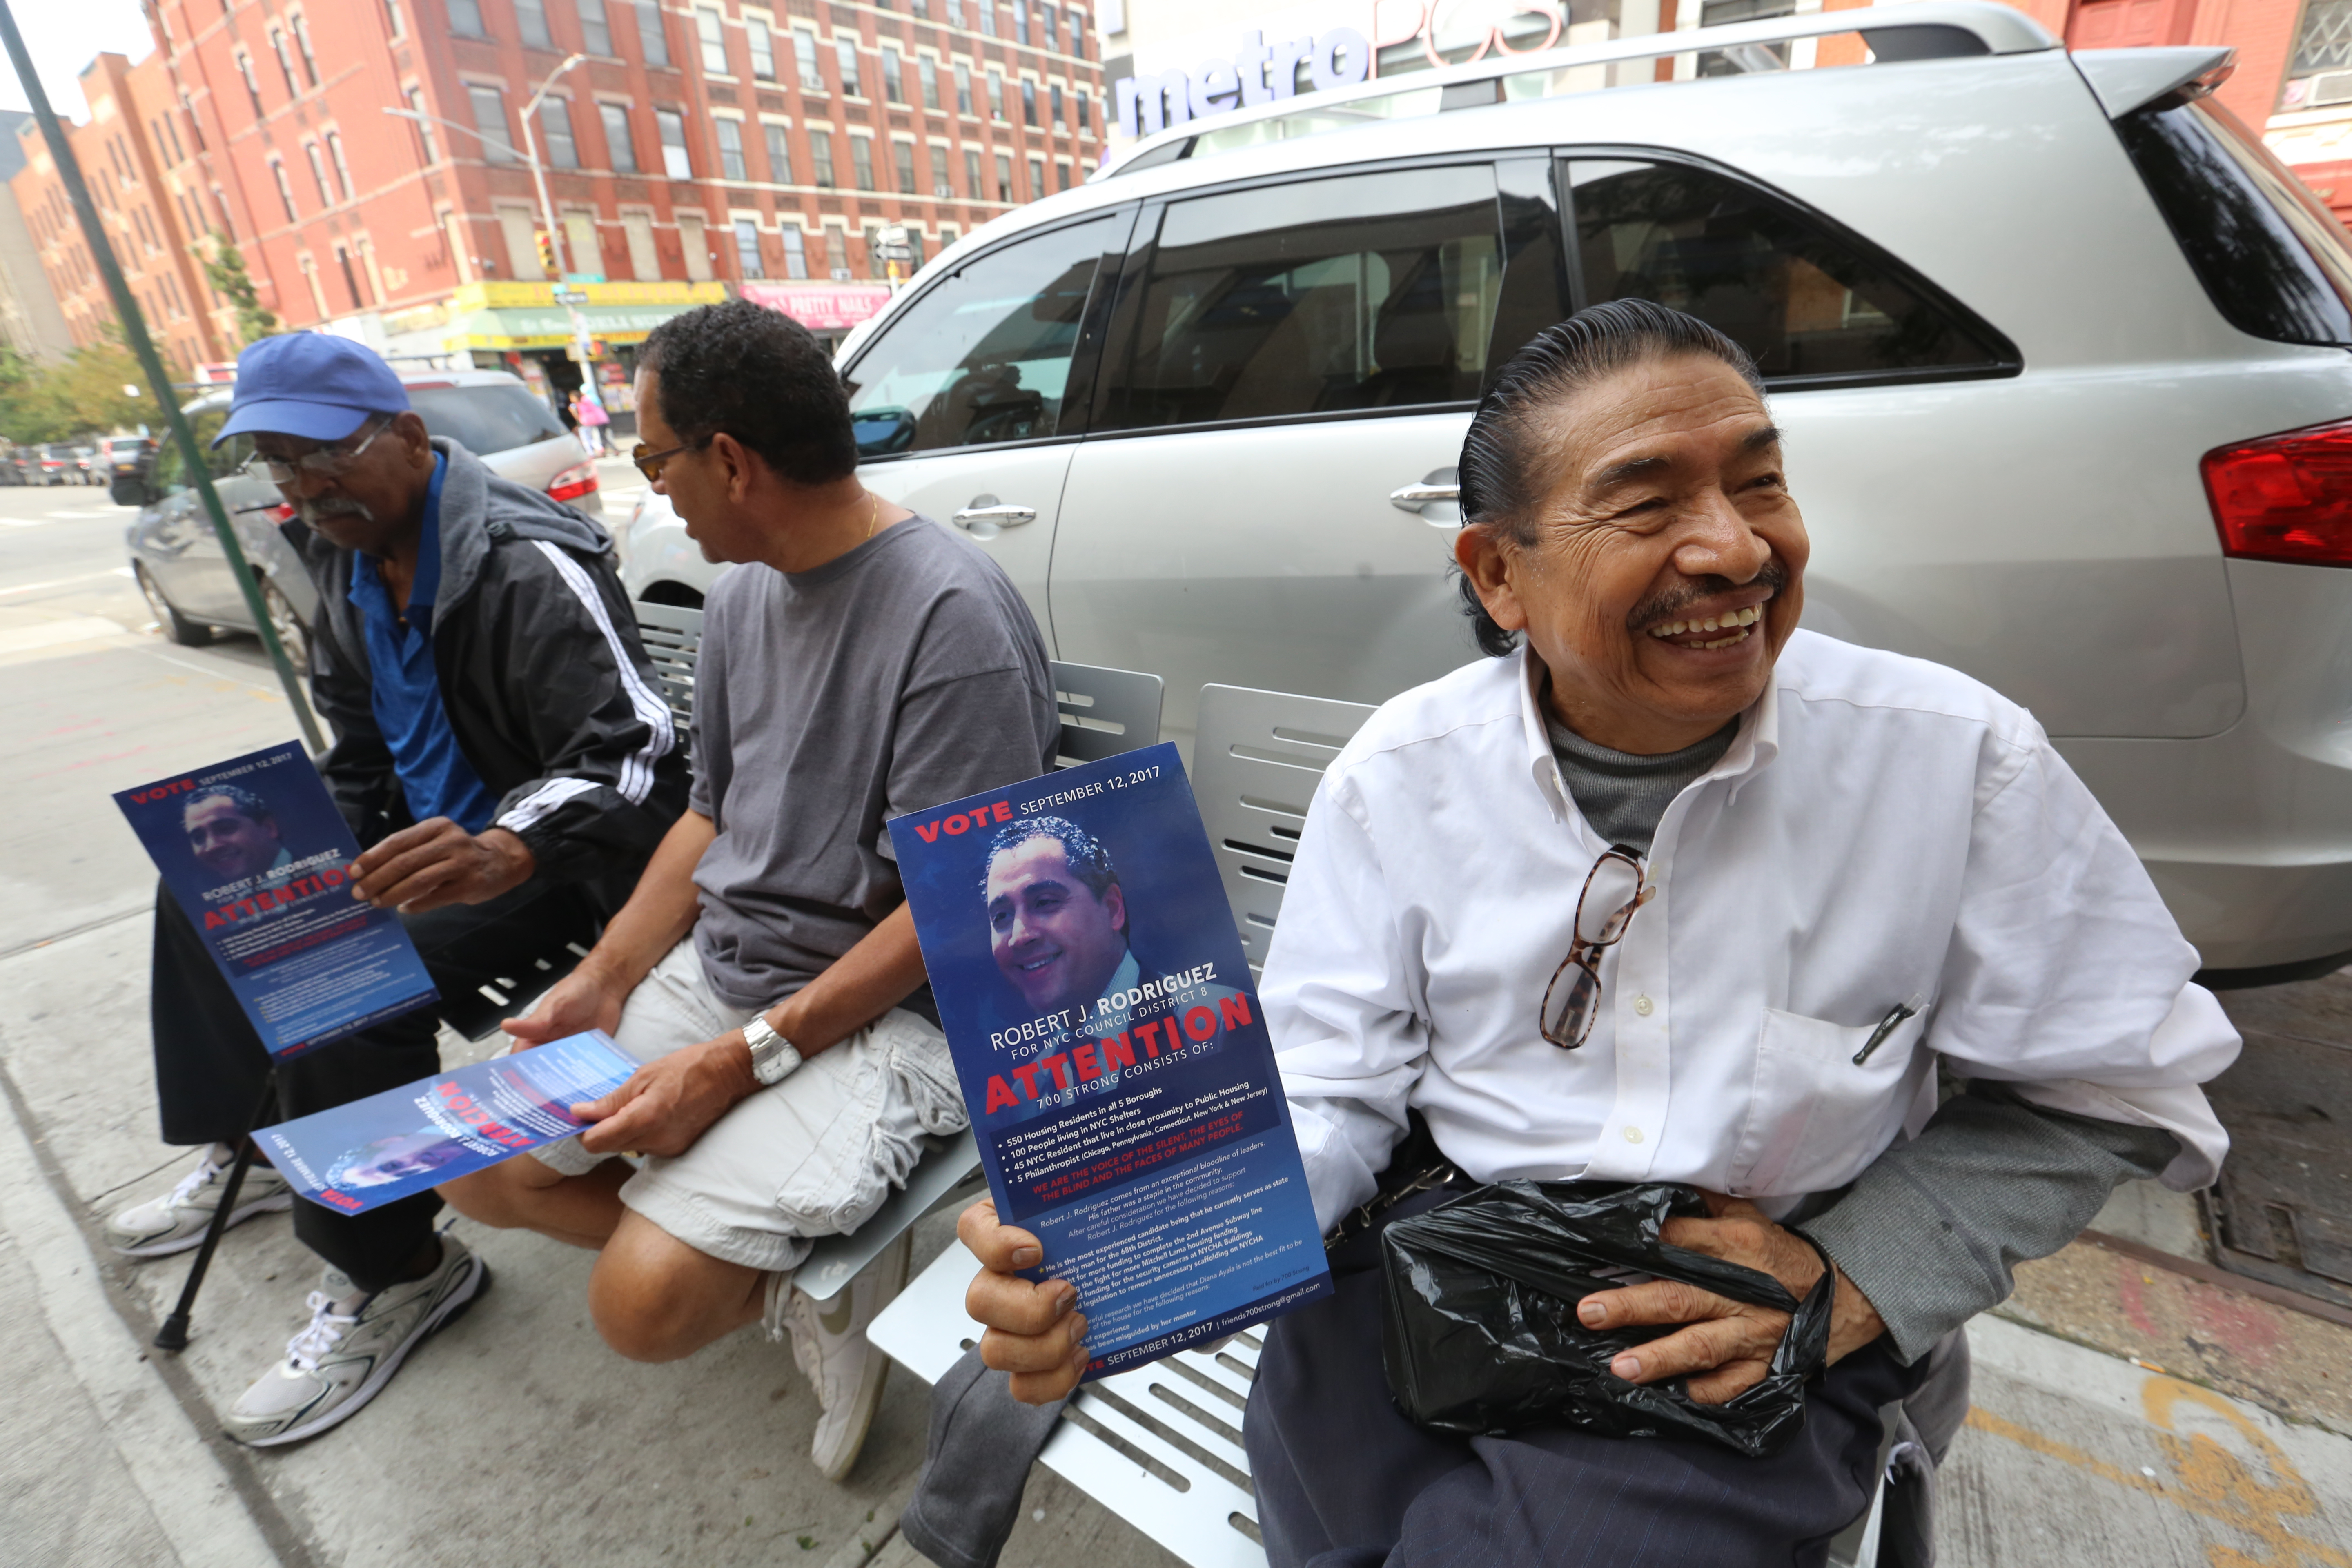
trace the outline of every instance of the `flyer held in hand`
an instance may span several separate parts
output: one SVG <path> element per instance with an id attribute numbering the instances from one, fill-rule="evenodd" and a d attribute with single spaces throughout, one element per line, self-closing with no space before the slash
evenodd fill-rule
<path id="1" fill-rule="evenodd" d="M 360 848 L 318 772 L 298 743 L 289 742 L 116 794 L 115 799 L 274 1058 L 290 1057 L 436 1001 L 438 994 L 396 913 L 355 900 L 350 879 Z"/>
<path id="2" fill-rule="evenodd" d="M 600 1031 L 590 1031 L 471 1065 L 257 1131 L 256 1144 L 300 1196 L 349 1214 L 370 1210 L 571 1136 L 585 1126 L 571 1107 L 607 1096 L 633 1075 L 640 1065 Z"/>
<path id="3" fill-rule="evenodd" d="M 1046 1262 L 1032 1275 L 1070 1279 L 1089 1323 L 1090 1380 L 1242 1329 L 1329 1294 L 1331 1283 L 1272 1047 L 1212 852 L 1174 745 L 1163 743 L 894 819 L 892 839 L 926 964 L 1001 1217 L 1040 1237 Z"/>

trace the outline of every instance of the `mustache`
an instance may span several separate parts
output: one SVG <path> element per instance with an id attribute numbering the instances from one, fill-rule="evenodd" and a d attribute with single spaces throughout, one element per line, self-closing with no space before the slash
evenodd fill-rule
<path id="1" fill-rule="evenodd" d="M 303 500 L 297 503 L 297 514 L 306 525 L 315 526 L 322 519 L 345 516 L 355 516 L 369 521 L 376 521 L 375 515 L 368 506 L 354 499 L 344 497 L 329 497 Z"/>
<path id="2" fill-rule="evenodd" d="M 1743 589 L 1763 586 L 1777 596 L 1790 580 L 1789 569 L 1778 556 L 1771 557 L 1751 579 L 1740 584 L 1720 575 L 1705 576 L 1641 602 L 1628 616 L 1626 625 L 1636 632 L 1664 621 L 1680 618 L 1680 612 L 1710 598 Z"/>

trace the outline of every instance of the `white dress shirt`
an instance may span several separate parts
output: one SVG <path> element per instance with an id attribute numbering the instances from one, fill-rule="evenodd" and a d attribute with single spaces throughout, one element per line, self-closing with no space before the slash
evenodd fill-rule
<path id="1" fill-rule="evenodd" d="M 2129 846 L 2024 710 L 1953 669 L 1799 631 L 1725 756 L 1667 806 L 1644 866 L 1655 893 L 1601 961 L 1599 1014 L 1587 1043 L 1570 1052 L 1542 1039 L 1538 1006 L 1571 940 L 1575 900 L 1604 843 L 1586 823 L 1562 783 L 1537 701 L 1541 669 L 1523 653 L 1467 667 L 1384 704 L 1329 766 L 1311 805 L 1260 987 L 1320 1223 L 1370 1198 L 1412 1107 L 1422 1110 L 1446 1155 L 1472 1178 L 1675 1180 L 1755 1200 L 1772 1214 L 1847 1183 L 1933 1113 L 1938 1055 L 1962 1076 L 2008 1081 L 2034 1102 L 2077 1114 L 2166 1129 L 2182 1146 L 2161 1179 L 2179 1191 L 2210 1183 L 2228 1142 L 2199 1087 L 2233 1061 L 2240 1041 L 2212 995 L 2188 982 L 2199 963 Z M 1906 1002 L 1918 1010 L 1858 1065 L 1852 1059 L 1882 1019 Z"/>

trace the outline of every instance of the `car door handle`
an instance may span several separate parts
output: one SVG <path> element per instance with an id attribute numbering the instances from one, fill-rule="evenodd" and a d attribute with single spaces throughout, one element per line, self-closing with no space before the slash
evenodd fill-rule
<path id="1" fill-rule="evenodd" d="M 1459 501 L 1459 484 L 1433 484 L 1425 482 L 1417 482 L 1401 487 L 1390 493 L 1391 503 L 1401 510 L 1419 514 L 1424 506 L 1435 501 Z"/>
<path id="2" fill-rule="evenodd" d="M 1451 466 L 1430 470 L 1420 481 L 1401 487 L 1390 493 L 1391 504 L 1399 510 L 1420 516 L 1430 526 L 1453 530 L 1462 526 L 1458 470 Z"/>
<path id="3" fill-rule="evenodd" d="M 953 513 L 950 521 L 958 527 L 987 537 L 1003 529 L 1035 521 L 1037 512 L 1034 507 L 1000 502 L 994 495 L 983 494 L 973 498 L 970 505 Z"/>

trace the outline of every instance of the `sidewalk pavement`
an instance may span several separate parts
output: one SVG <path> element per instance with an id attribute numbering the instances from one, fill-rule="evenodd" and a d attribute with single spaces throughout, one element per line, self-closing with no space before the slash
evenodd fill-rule
<path id="1" fill-rule="evenodd" d="M 95 1226 L 110 1208 L 169 1183 L 188 1161 L 154 1140 L 145 995 L 152 876 L 106 792 L 289 735 L 293 728 L 243 645 L 170 654 L 113 638 L 88 652 L 16 665 L 0 693 L 0 723 L 32 741 L 10 782 L 0 943 L 0 1533 L 10 1561 L 42 1565 L 182 1564 L 200 1568 L 375 1563 L 808 1564 L 817 1568 L 919 1563 L 891 1528 L 919 1465 L 927 1401 L 910 1377 L 894 1377 L 860 1467 L 838 1488 L 816 1479 L 804 1458 L 816 1407 L 786 1348 L 747 1331 L 678 1366 L 640 1366 L 607 1352 L 585 1319 L 586 1255 L 536 1237 L 461 1227 L 498 1277 L 480 1306 L 422 1350 L 370 1409 L 320 1441 L 255 1453 L 219 1439 L 214 1419 L 299 1329 L 319 1269 L 276 1215 L 230 1232 L 197 1312 L 191 1348 L 175 1358 L 147 1348 L 184 1276 L 187 1257 L 136 1266 L 104 1254 Z M 2342 1376 L 2352 1331 L 2153 1268 L 2117 1273 L 2116 1254 L 2080 1246 L 2025 1271 L 2018 1301 L 1976 1327 L 1977 1407 L 1945 1474 L 1944 1561 L 1955 1564 L 2352 1564 L 2352 1411 L 2310 1385 Z M 1173 1561 L 1094 1502 L 1040 1471 L 1004 1563 L 1044 1568 L 1160 1568 Z M 2104 1223 L 2153 1236 L 2195 1225 L 2176 1206 L 2125 1200 Z M 951 1220 L 937 1215 L 919 1232 L 919 1263 L 946 1245 Z"/>

